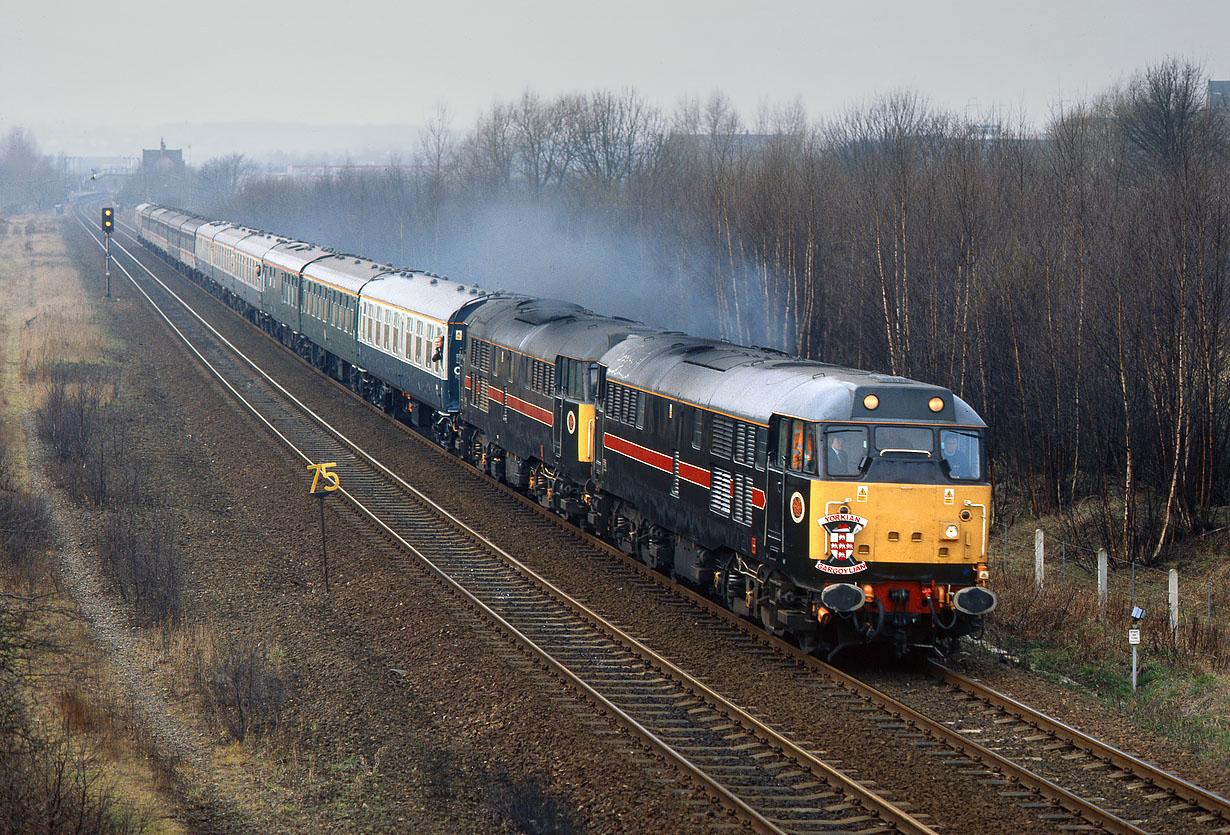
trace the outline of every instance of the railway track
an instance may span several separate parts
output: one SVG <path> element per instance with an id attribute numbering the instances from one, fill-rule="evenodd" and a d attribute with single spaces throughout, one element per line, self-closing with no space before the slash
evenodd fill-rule
<path id="1" fill-rule="evenodd" d="M 969 727 L 970 702 L 966 699 L 948 701 L 964 705 L 964 713 L 955 720 L 934 717 L 950 715 L 941 707 L 927 706 L 929 716 L 881 691 L 801 654 L 797 650 L 755 631 L 749 632 L 746 624 L 704 598 L 648 572 L 644 579 L 660 584 L 673 595 L 685 598 L 691 607 L 699 606 L 731 632 L 733 644 L 741 643 L 749 647 L 770 645 L 789 669 L 800 663 L 807 668 L 807 675 L 793 677 L 802 688 L 814 691 L 818 696 L 832 702 L 835 694 L 849 702 L 850 710 L 860 713 L 872 708 L 880 714 L 872 719 L 885 734 L 896 736 L 902 746 L 919 750 L 928 760 L 954 773 L 973 775 L 1000 795 L 1004 802 L 1029 810 L 1043 825 L 1058 831 L 1077 831 L 1093 828 L 1110 832 L 1177 831 L 1172 827 L 1181 822 L 1183 831 L 1223 831 L 1227 823 L 1225 801 L 1188 784 L 1150 780 L 1140 766 L 1089 767 L 1091 762 L 1077 762 L 1072 740 L 1062 735 L 1024 741 L 1044 733 L 1031 723 L 1032 731 L 1020 733 L 1023 716 L 1031 709 L 1016 703 L 1017 714 L 996 715 L 987 720 L 1001 733 L 996 737 L 980 736 Z M 693 710 L 708 717 L 690 744 L 679 734 L 664 731 L 658 741 L 676 741 L 676 751 L 701 752 L 715 752 L 703 732 L 731 735 L 741 744 L 767 740 L 755 723 L 730 726 L 733 705 L 701 699 L 684 678 L 625 645 L 612 647 L 575 640 L 575 634 L 564 628 L 564 643 L 580 647 L 570 660 L 571 665 L 599 671 L 598 678 L 609 686 L 623 674 L 617 672 L 627 660 L 636 657 L 644 666 L 633 676 L 665 688 L 670 680 L 692 695 L 679 697 L 686 713 Z M 828 793 L 836 778 L 813 764 L 798 783 L 805 793 L 793 809 L 804 810 L 851 803 Z M 1035 763 L 1038 746 L 1072 766 L 1062 775 L 1048 770 L 1051 779 L 1023 766 L 1018 760 Z M 755 768 L 744 771 L 732 761 L 717 760 L 711 769 L 745 774 L 743 792 L 763 791 L 765 786 Z M 1076 768 L 1085 776 L 1104 777 L 1124 788 L 1132 803 L 1121 802 L 1097 780 L 1074 780 L 1070 774 Z M 524 602 L 528 609 L 534 609 L 532 593 L 494 587 L 490 594 Z M 641 568 L 637 563 L 567 525 L 569 534 Z M 868 825 L 870 832 L 885 827 L 887 820 L 873 821 L 854 814 L 850 826 Z M 532 502 L 494 482 L 489 482 L 555 522 L 559 521 Z M 314 452 L 318 455 L 335 455 L 347 484 L 349 463 L 342 467 L 341 456 L 327 448 Z M 612 691 L 631 703 L 652 704 L 648 696 L 629 692 L 628 697 Z M 769 769 L 794 777 L 800 766 L 787 764 Z M 554 604 L 576 613 L 574 605 L 552 594 Z M 687 772 L 693 764 L 685 757 L 673 757 L 675 764 Z M 649 712 L 669 717 L 670 711 L 660 703 Z M 507 621 L 516 629 L 518 616 L 514 606 Z M 1011 745 L 1012 739 L 1038 744 L 1031 748 Z M 485 569 L 461 568 L 475 576 L 487 573 Z M 785 759 L 796 764 L 802 747 Z M 1007 715 L 1017 716 L 1017 722 L 995 721 Z M 1205 795 L 1202 803 L 1183 792 Z M 962 690 L 972 699 L 974 694 L 969 683 Z M 587 693 L 587 698 L 607 708 L 601 700 Z M 738 804 L 726 797 L 727 806 L 738 809 Z M 647 726 L 637 733 L 655 735 Z M 421 520 L 407 520 L 411 526 L 423 524 Z M 606 628 L 598 628 L 608 639 L 612 637 Z M 786 817 L 779 817 L 781 825 L 791 825 Z M 584 693 L 584 687 L 573 685 Z"/>
<path id="2" fill-rule="evenodd" d="M 1149 831 L 1201 832 L 1230 833 L 1230 801 L 1133 756 L 968 677 L 937 663 L 928 663 L 926 671 L 941 692 L 937 707 L 931 711 L 933 716 L 946 705 L 966 705 L 961 715 L 945 719 L 964 736 L 977 736 L 982 745 L 995 748 L 1001 754 L 1038 763 L 1034 769 L 1070 787 L 1080 787 L 1084 794 L 1103 797 L 1101 804 Z M 967 708 L 974 703 L 980 708 L 975 714 Z"/>
<path id="3" fill-rule="evenodd" d="M 117 254 L 137 267 L 132 272 L 117 258 L 116 266 L 222 385 L 304 463 L 335 462 L 342 487 L 336 492 L 435 578 L 604 713 L 613 718 L 761 833 L 849 832 L 934 832 L 921 821 L 724 697 L 555 586 L 389 470 L 274 381 L 216 331 L 116 240 Z"/>

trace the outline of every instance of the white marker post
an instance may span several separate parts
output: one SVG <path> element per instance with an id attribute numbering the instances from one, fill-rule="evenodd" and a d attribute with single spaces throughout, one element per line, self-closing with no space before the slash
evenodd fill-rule
<path id="1" fill-rule="evenodd" d="M 1044 532 L 1040 529 L 1036 529 L 1035 536 L 1035 578 L 1036 586 L 1041 589 L 1044 583 Z"/>
<path id="2" fill-rule="evenodd" d="M 1176 569 L 1170 569 L 1168 577 L 1168 595 L 1169 625 L 1172 633 L 1177 631 L 1179 623 L 1179 598 L 1178 573 Z"/>
<path id="3" fill-rule="evenodd" d="M 1107 603 L 1108 591 L 1107 583 L 1108 579 L 1108 556 L 1105 548 L 1099 548 L 1097 552 L 1097 590 L 1099 605 L 1103 606 Z"/>

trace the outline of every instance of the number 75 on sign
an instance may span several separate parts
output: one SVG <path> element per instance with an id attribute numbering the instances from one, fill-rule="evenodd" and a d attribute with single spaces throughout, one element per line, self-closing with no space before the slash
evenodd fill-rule
<path id="1" fill-rule="evenodd" d="M 315 470 L 315 474 L 309 494 L 315 494 L 322 475 L 327 482 L 321 488 L 327 492 L 332 492 L 338 490 L 340 486 L 340 480 L 338 474 L 330 471 L 332 467 L 336 467 L 336 462 L 329 462 L 325 463 L 311 464 L 306 468 L 310 470 Z"/>

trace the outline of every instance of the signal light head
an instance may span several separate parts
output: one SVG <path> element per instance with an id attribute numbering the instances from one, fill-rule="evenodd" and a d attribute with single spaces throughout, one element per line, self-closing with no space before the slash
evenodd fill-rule
<path id="1" fill-rule="evenodd" d="M 101 220 L 102 231 L 106 234 L 112 234 L 114 225 L 114 209 L 111 207 L 104 207 L 102 210 L 102 222 Z"/>

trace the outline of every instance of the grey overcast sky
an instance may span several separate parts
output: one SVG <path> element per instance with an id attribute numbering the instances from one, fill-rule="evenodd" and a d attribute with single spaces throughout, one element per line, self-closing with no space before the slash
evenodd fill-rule
<path id="1" fill-rule="evenodd" d="M 439 102 L 448 105 L 455 129 L 463 130 L 493 101 L 515 98 L 527 88 L 544 95 L 631 87 L 668 112 L 684 97 L 723 92 L 749 121 L 761 106 L 800 102 L 812 121 L 833 116 L 878 94 L 904 88 L 917 90 L 938 108 L 973 117 L 997 107 L 999 115 L 1043 124 L 1057 103 L 1088 98 L 1169 55 L 1199 62 L 1213 78 L 1230 78 L 1230 3 L 1225 0 L 1154 2 L 1147 0 L 1020 0 L 1013 2 L 870 0 L 623 0 L 599 3 L 574 0 L 434 0 L 365 0 L 274 2 L 267 0 L 145 0 L 7 0 L 0 21 L 0 131 L 20 124 L 69 145 L 65 126 L 112 128 L 262 120 L 323 125 L 422 124 Z M 43 141 L 44 150 L 76 152 Z M 168 143 L 190 143 L 192 138 L 168 137 Z"/>

